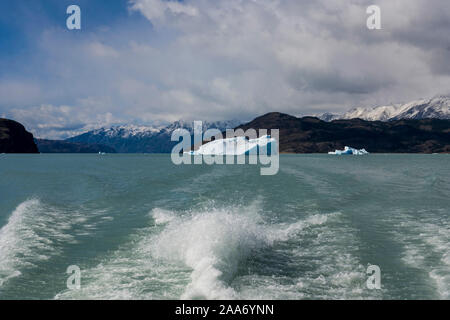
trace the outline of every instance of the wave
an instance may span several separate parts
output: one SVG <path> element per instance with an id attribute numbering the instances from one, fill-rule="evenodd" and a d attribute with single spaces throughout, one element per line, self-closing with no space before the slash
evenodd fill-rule
<path id="1" fill-rule="evenodd" d="M 410 215 L 400 212 L 396 212 L 396 217 L 399 221 L 397 225 L 400 232 L 396 232 L 396 237 L 399 242 L 403 244 L 404 252 L 402 259 L 407 265 L 420 269 L 426 272 L 436 288 L 438 296 L 442 299 L 450 299 L 450 254 L 449 250 L 450 234 L 450 224 L 445 210 L 440 210 L 434 215 L 429 212 L 420 212 L 420 220 Z"/>
<path id="2" fill-rule="evenodd" d="M 23 270 L 34 267 L 39 263 L 62 253 L 64 244 L 72 244 L 76 243 L 76 235 L 85 233 L 94 227 L 87 223 L 88 217 L 81 212 L 76 211 L 66 212 L 56 207 L 48 205 L 35 198 L 21 202 L 11 214 L 7 222 L 0 230 L 0 287 L 4 285 L 8 280 L 22 275 Z M 75 225 L 78 227 L 76 231 L 72 230 Z M 100 213 L 100 211 L 92 213 L 95 215 Z"/>
<path id="3" fill-rule="evenodd" d="M 288 241 L 298 233 L 312 226 L 325 224 L 327 220 L 327 215 L 314 215 L 292 223 L 272 224 L 265 222 L 261 214 L 260 200 L 246 206 L 211 207 L 187 211 L 177 211 L 155 208 L 150 212 L 149 226 L 137 232 L 115 252 L 104 258 L 102 263 L 88 270 L 83 270 L 82 288 L 78 291 L 65 291 L 58 294 L 55 299 L 193 299 L 237 299 L 241 295 L 233 287 L 233 282 L 243 264 L 261 249 L 270 248 L 279 242 Z"/>
<path id="4" fill-rule="evenodd" d="M 164 230 L 156 237 L 152 247 L 153 254 L 156 258 L 180 262 L 191 268 L 190 281 L 180 299 L 237 299 L 240 294 L 233 289 L 231 285 L 241 265 L 258 250 L 273 247 L 276 243 L 288 241 L 294 237 L 300 232 L 310 227 L 327 223 L 328 215 L 318 214 L 290 223 L 272 224 L 266 223 L 260 213 L 260 201 L 255 201 L 251 205 L 244 207 L 213 208 L 209 210 L 192 211 L 180 216 L 173 212 L 154 209 L 151 214 L 157 224 L 164 224 Z"/>
<path id="5" fill-rule="evenodd" d="M 234 290 L 227 286 L 236 272 L 240 262 L 246 258 L 252 251 L 271 242 L 270 231 L 263 224 L 260 217 L 253 208 L 240 208 L 246 210 L 246 214 L 235 213 L 240 209 L 227 208 L 225 209 L 214 209 L 206 211 L 194 212 L 168 220 L 166 227 L 157 237 L 152 249 L 155 257 L 169 260 L 182 262 L 193 270 L 190 277 L 191 281 L 181 297 L 183 299 L 230 299 L 237 298 Z M 157 224 L 161 220 L 161 211 L 157 209 L 151 212 Z"/>
<path id="6" fill-rule="evenodd" d="M 0 287 L 9 279 L 22 275 L 20 269 L 24 267 L 30 267 L 39 261 L 48 260 L 53 254 L 57 253 L 57 247 L 54 242 L 61 241 L 69 241 L 73 238 L 63 232 L 68 226 L 55 219 L 55 212 L 46 209 L 38 199 L 31 199 L 23 202 L 13 211 L 6 225 L 0 229 Z"/>
<path id="7" fill-rule="evenodd" d="M 365 269 L 358 259 L 358 240 L 346 222 L 340 221 L 342 213 L 312 214 L 279 223 L 265 221 L 260 201 L 255 201 L 248 206 L 234 206 L 190 211 L 182 214 L 157 208 L 150 213 L 156 224 L 162 228 L 161 232 L 153 238 L 151 250 L 155 258 L 182 263 L 190 268 L 189 282 L 181 295 L 181 299 L 279 299 L 319 298 L 330 299 L 353 298 L 379 298 L 382 292 L 369 292 L 364 288 L 366 278 Z M 242 274 L 242 267 L 257 269 Z M 290 273 L 289 280 L 283 277 L 283 272 Z M 255 265 L 249 260 L 259 260 Z M 300 271 L 303 267 L 311 271 Z M 269 276 L 264 276 L 267 269 Z"/>
<path id="8" fill-rule="evenodd" d="M 256 300 L 286 299 L 379 299 L 383 294 L 384 290 L 367 290 L 365 286 L 366 274 L 366 268 L 361 264 L 359 250 L 359 241 L 356 230 L 349 225 L 344 215 L 339 212 L 325 214 L 315 214 L 287 226 L 277 225 L 277 236 L 282 242 L 276 245 L 276 256 L 269 261 L 266 257 L 259 262 L 259 268 L 268 266 L 267 273 L 253 272 L 240 278 L 237 285 L 240 291 L 240 298 Z"/>

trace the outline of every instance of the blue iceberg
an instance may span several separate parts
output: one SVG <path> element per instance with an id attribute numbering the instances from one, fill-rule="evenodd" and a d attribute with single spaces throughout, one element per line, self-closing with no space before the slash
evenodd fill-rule
<path id="1" fill-rule="evenodd" d="M 351 147 L 345 146 L 344 150 L 336 150 L 333 152 L 328 152 L 328 154 L 339 155 L 363 155 L 370 154 L 364 148 L 362 149 L 356 149 Z"/>

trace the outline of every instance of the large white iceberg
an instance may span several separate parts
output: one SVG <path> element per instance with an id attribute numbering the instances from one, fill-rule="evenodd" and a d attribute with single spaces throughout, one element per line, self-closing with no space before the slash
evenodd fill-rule
<path id="1" fill-rule="evenodd" d="M 248 139 L 242 136 L 211 141 L 199 147 L 199 150 L 187 152 L 188 154 L 195 155 L 249 155 L 253 154 L 256 155 L 260 153 L 262 147 L 264 154 L 271 155 L 272 150 L 275 150 L 275 154 L 277 151 L 277 141 L 269 135 L 264 135 L 259 138 L 253 139 Z"/>
<path id="2" fill-rule="evenodd" d="M 327 154 L 340 155 L 361 155 L 370 154 L 364 148 L 362 149 L 356 149 L 351 147 L 345 146 L 344 150 L 335 150 L 334 152 L 330 152 Z"/>

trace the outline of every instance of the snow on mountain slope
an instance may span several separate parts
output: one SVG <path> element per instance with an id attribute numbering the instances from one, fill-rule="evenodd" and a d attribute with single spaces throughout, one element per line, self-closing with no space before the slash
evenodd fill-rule
<path id="1" fill-rule="evenodd" d="M 349 119 L 358 118 L 371 121 L 387 121 L 403 119 L 422 119 L 427 118 L 450 119 L 450 96 L 439 96 L 431 99 L 422 99 L 403 104 L 395 104 L 384 106 L 380 106 L 373 108 L 365 108 L 363 107 L 355 108 L 341 115 L 331 115 L 327 113 L 319 117 L 323 120 L 328 121 L 339 119 Z"/>
<path id="2" fill-rule="evenodd" d="M 93 135 L 103 136 L 111 138 L 140 138 L 149 137 L 158 134 L 170 134 L 177 129 L 185 129 L 191 132 L 193 131 L 193 121 L 186 121 L 180 120 L 165 126 L 149 126 L 127 125 L 115 126 L 108 128 L 101 128 L 87 132 L 88 134 Z M 222 130 L 237 127 L 241 122 L 237 120 L 230 120 L 228 121 L 219 121 L 213 122 L 203 121 L 202 123 L 204 131 L 211 128 Z"/>
<path id="3" fill-rule="evenodd" d="M 141 137 L 150 136 L 161 131 L 163 127 L 142 126 L 134 125 L 123 125 L 119 126 L 116 126 L 108 128 L 102 128 L 91 131 L 90 133 L 94 135 L 101 135 L 111 137 L 119 137 L 123 138 L 136 137 Z"/>
<path id="4" fill-rule="evenodd" d="M 225 121 L 216 121 L 214 122 L 202 121 L 202 129 L 204 133 L 208 129 L 218 129 L 222 131 L 229 129 L 233 129 L 243 123 L 242 121 L 236 120 L 229 120 Z M 191 121 L 185 121 L 181 120 L 173 123 L 166 127 L 161 130 L 161 133 L 171 134 L 174 130 L 179 129 L 185 129 L 192 133 L 193 133 L 193 127 L 194 123 Z"/>
<path id="5" fill-rule="evenodd" d="M 166 126 L 148 126 L 126 125 L 116 126 L 108 128 L 102 128 L 90 131 L 68 139 L 66 141 L 72 142 L 94 144 L 101 144 L 112 147 L 120 153 L 138 152 L 159 153 L 163 153 L 170 152 L 174 144 L 171 140 L 171 135 L 174 130 L 184 128 L 193 134 L 193 122 L 189 121 L 177 121 Z M 236 127 L 243 122 L 234 120 L 229 121 L 203 122 L 203 130 L 214 128 L 223 131 Z"/>

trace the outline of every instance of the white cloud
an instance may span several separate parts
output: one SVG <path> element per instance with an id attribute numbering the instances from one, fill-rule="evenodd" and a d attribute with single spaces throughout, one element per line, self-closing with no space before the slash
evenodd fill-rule
<path id="1" fill-rule="evenodd" d="M 188 0 L 182 1 L 130 0 L 131 20 L 139 13 L 151 22 L 141 29 L 126 29 L 126 25 L 109 26 L 108 31 L 84 30 L 78 37 L 68 37 L 66 32 L 50 29 L 42 33 L 39 59 L 33 62 L 37 75 L 21 79 L 19 74 L 3 76 L 0 82 L 0 112 L 9 115 L 12 107 L 18 110 L 16 114 L 46 135 L 56 134 L 56 126 L 80 125 L 84 128 L 119 121 L 143 121 L 191 119 L 217 120 L 235 118 L 247 119 L 272 111 L 303 115 L 327 111 L 340 112 L 354 106 L 406 101 L 448 92 L 450 85 L 450 42 L 447 37 L 450 26 L 450 12 L 447 0 L 425 1 L 378 0 L 382 13 L 382 30 L 367 30 L 366 25 L 366 8 L 374 1 L 358 0 L 217 0 Z M 59 107 L 40 112 L 41 130 L 30 114 L 47 103 L 53 106 L 71 105 L 70 113 L 66 114 Z"/>
<path id="2" fill-rule="evenodd" d="M 97 128 L 114 124 L 121 121 L 115 118 L 109 111 L 103 114 L 89 114 L 86 110 L 64 105 L 60 106 L 46 105 L 42 105 L 23 109 L 16 108 L 9 110 L 8 115 L 21 123 L 25 123 L 28 131 L 32 132 L 35 137 L 41 138 L 62 139 L 88 131 Z"/>
<path id="3" fill-rule="evenodd" d="M 88 44 L 87 48 L 91 53 L 93 56 L 98 57 L 109 57 L 116 58 L 120 56 L 119 52 L 113 48 L 109 46 L 103 44 L 99 42 L 93 42 Z"/>
<path id="4" fill-rule="evenodd" d="M 199 13 L 195 7 L 176 1 L 149 0 L 137 0 L 139 1 L 132 0 L 132 10 L 138 10 L 142 12 L 147 18 L 153 22 L 160 20 L 165 20 L 166 16 L 171 16 L 169 15 L 178 16 L 183 14 L 190 16 L 195 16 Z"/>
<path id="5" fill-rule="evenodd" d="M 372 2 L 363 0 L 341 1 L 303 1 L 255 0 L 251 1 L 233 0 L 222 1 L 190 0 L 183 3 L 196 9 L 197 14 L 179 17 L 167 15 L 157 27 L 178 31 L 168 50 L 178 53 L 178 59 L 186 64 L 174 71 L 180 81 L 170 85 L 190 91 L 203 103 L 218 106 L 217 113 L 224 114 L 223 109 L 235 111 L 242 108 L 251 113 L 279 110 L 299 114 L 310 113 L 315 109 L 343 110 L 354 104 L 371 104 L 410 99 L 442 93 L 450 83 L 449 72 L 439 75 L 429 69 L 436 60 L 443 61 L 442 55 L 449 58 L 449 50 L 436 50 L 428 45 L 424 47 L 419 40 L 430 33 L 450 26 L 450 11 L 441 10 L 448 2 L 439 1 L 431 5 L 425 0 L 416 0 L 407 2 L 386 0 L 377 1 L 382 9 L 383 31 L 371 31 L 366 28 L 366 9 Z M 134 6 L 150 19 L 147 10 L 151 10 L 153 3 L 143 0 L 134 0 Z M 434 47 L 445 45 L 446 37 L 443 32 L 433 43 Z M 220 93 L 214 79 L 221 79 L 229 84 Z M 434 26 L 433 16 L 439 16 L 444 25 Z M 410 29 L 417 30 L 416 35 L 407 35 Z M 424 20 L 421 14 L 425 11 L 429 16 Z"/>

